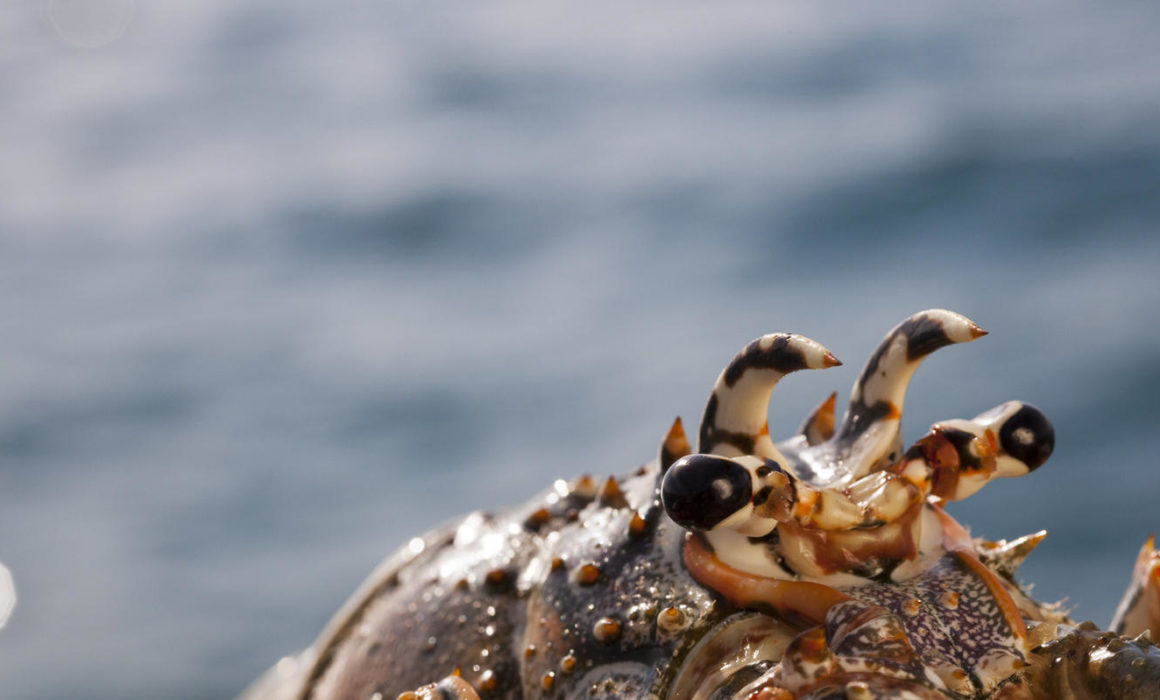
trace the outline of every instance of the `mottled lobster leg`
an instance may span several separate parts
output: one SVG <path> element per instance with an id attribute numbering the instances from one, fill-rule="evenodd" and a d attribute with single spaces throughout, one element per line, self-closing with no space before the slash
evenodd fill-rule
<path id="1" fill-rule="evenodd" d="M 1160 552 L 1154 548 L 1154 538 L 1150 536 L 1139 553 L 1129 585 L 1114 615 L 1110 628 L 1119 634 L 1131 636 L 1147 633 L 1154 639 L 1160 639 Z"/>

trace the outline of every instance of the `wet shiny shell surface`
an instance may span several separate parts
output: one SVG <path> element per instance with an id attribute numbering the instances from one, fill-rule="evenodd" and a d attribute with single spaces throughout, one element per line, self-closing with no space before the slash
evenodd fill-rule
<path id="1" fill-rule="evenodd" d="M 585 477 L 569 485 L 563 481 L 528 505 L 498 514 L 476 513 L 411 543 L 369 581 L 329 627 L 310 673 L 304 679 L 308 699 L 392 697 L 459 668 L 463 677 L 491 697 L 647 697 L 651 688 L 670 683 L 678 661 L 719 615 L 712 594 L 691 578 L 680 561 L 684 530 L 666 518 L 656 498 L 657 467 L 654 463 L 615 485 L 608 482 L 599 487 Z"/>

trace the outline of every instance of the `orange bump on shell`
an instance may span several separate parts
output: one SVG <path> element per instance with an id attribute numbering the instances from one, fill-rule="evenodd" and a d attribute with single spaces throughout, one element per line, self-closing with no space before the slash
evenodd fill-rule
<path id="1" fill-rule="evenodd" d="M 615 642 L 620 638 L 621 630 L 620 623 L 610 617 L 605 617 L 598 620 L 593 627 L 593 634 L 597 641 L 606 644 L 611 644 Z"/>
<path id="2" fill-rule="evenodd" d="M 685 432 L 680 417 L 676 417 L 664 441 L 664 447 L 670 454 L 677 455 L 689 454 L 691 448 Z"/>
<path id="3" fill-rule="evenodd" d="M 574 653 L 570 652 L 560 660 L 560 669 L 565 673 L 570 673 L 576 668 L 577 660 Z"/>
<path id="4" fill-rule="evenodd" d="M 574 496 L 586 500 L 592 500 L 596 494 L 596 487 L 595 483 L 590 475 L 584 474 L 577 478 L 572 485 L 570 493 Z"/>
<path id="5" fill-rule="evenodd" d="M 587 563 L 578 568 L 576 575 L 576 580 L 580 585 L 585 586 L 593 585 L 598 580 L 600 573 L 598 567 L 591 563 Z"/>
<path id="6" fill-rule="evenodd" d="M 603 504 L 612 507 L 619 508 L 627 506 L 627 502 L 615 478 L 610 476 L 602 485 L 598 494 L 599 501 Z"/>
<path id="7" fill-rule="evenodd" d="M 647 522 L 640 516 L 639 512 L 634 512 L 628 524 L 628 529 L 630 536 L 639 537 L 647 533 Z"/>
<path id="8" fill-rule="evenodd" d="M 530 514 L 524 524 L 530 529 L 537 530 L 550 521 L 551 516 L 549 511 L 545 508 L 539 508 L 539 509 Z"/>
<path id="9" fill-rule="evenodd" d="M 659 630 L 666 634 L 671 634 L 679 631 L 685 627 L 687 621 L 686 616 L 679 608 L 673 607 L 665 607 L 657 616 L 657 625 Z"/>

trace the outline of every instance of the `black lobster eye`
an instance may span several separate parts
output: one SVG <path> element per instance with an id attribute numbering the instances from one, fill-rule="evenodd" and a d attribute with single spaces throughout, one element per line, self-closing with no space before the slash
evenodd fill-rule
<path id="1" fill-rule="evenodd" d="M 1029 470 L 1034 470 L 1043 464 L 1050 456 L 1053 450 L 1055 439 L 1053 426 L 1044 414 L 1033 405 L 1025 404 L 1002 424 L 998 435 L 1001 449 L 1009 455 L 1025 464 Z"/>
<path id="2" fill-rule="evenodd" d="M 726 458 L 700 454 L 685 456 L 673 464 L 665 475 L 662 485 L 662 500 L 668 516 L 684 527 L 697 530 L 710 530 L 719 523 L 745 506 L 752 498 L 752 479 L 748 471 L 741 465 Z"/>

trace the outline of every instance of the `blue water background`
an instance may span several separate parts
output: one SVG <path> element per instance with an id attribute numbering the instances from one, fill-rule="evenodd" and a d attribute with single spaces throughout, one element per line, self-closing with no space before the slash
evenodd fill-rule
<path id="1" fill-rule="evenodd" d="M 1141 541 L 1160 526 L 1160 329 L 1160 12 L 1155 3 L 833 4 L 412 3 L 190 0 L 137 3 L 121 37 L 102 47 L 102 10 L 132 3 L 90 0 L 91 19 L 69 17 L 69 2 L 7 3 L 0 15 L 0 557 L 13 573 L 20 601 L 0 640 L 0 699 L 229 698 L 282 654 L 304 647 L 377 561 L 411 536 L 471 508 L 519 502 L 562 475 L 621 473 L 650 458 L 675 414 L 694 424 L 717 372 L 742 344 L 765 331 L 792 330 L 821 340 L 847 365 L 790 378 L 774 393 L 772 431 L 785 436 L 833 388 L 845 394 L 865 356 L 891 325 L 923 307 L 952 307 L 992 331 L 976 344 L 942 350 L 919 370 L 906 405 L 904 435 L 912 440 L 936 419 L 968 416 L 1012 397 L 1037 403 L 1056 423 L 1057 454 L 1033 476 L 993 484 L 951 511 L 988 538 L 1051 530 L 1021 573 L 1042 599 L 1067 598 L 1077 616 L 1107 623 Z"/>

